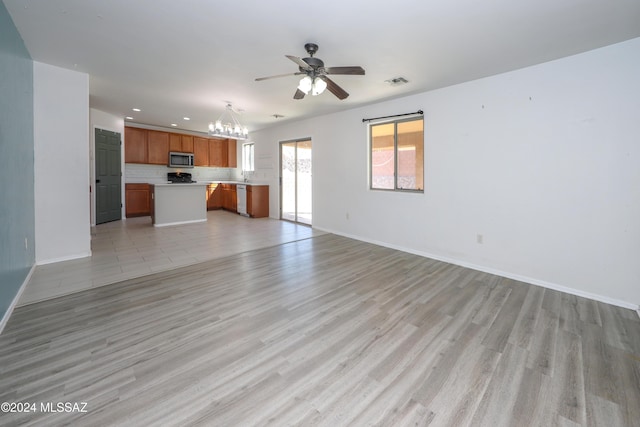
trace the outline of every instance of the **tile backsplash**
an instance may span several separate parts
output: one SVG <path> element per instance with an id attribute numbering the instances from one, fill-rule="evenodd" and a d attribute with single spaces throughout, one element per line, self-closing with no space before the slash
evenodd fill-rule
<path id="1" fill-rule="evenodd" d="M 227 180 L 235 178 L 234 168 L 197 167 L 186 169 L 170 168 L 166 166 L 158 165 L 153 165 L 126 163 L 124 169 L 125 183 L 162 183 L 167 181 L 167 173 L 181 171 L 191 173 L 194 180 L 199 181 L 204 181 Z"/>

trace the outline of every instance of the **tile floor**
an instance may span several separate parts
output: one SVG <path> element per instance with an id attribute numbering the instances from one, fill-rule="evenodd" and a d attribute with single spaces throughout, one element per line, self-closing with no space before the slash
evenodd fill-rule
<path id="1" fill-rule="evenodd" d="M 37 266 L 18 304 L 23 305 L 154 273 L 247 251 L 313 237 L 324 233 L 302 225 L 267 218 L 253 219 L 224 211 L 208 211 L 208 222 L 158 228 L 152 226 L 150 217 L 135 218 L 103 224 L 92 228 L 92 257 Z"/>

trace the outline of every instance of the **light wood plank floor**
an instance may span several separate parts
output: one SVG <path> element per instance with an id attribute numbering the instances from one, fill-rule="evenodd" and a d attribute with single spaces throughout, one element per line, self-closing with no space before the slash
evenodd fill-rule
<path id="1" fill-rule="evenodd" d="M 23 305 L 154 273 L 246 251 L 306 238 L 323 233 L 308 227 L 268 218 L 252 219 L 221 210 L 207 212 L 208 222 L 158 228 L 152 225 L 150 217 L 133 218 L 102 224 L 92 228 L 91 235 L 92 256 L 78 259 L 37 266 L 18 304 Z"/>
<path id="2" fill-rule="evenodd" d="M 198 425 L 229 426 L 276 425 L 307 425 L 568 426 L 640 426 L 640 321 L 636 312 L 334 235 L 325 235 L 233 255 L 17 308 L 0 338 L 0 402 L 87 402 L 87 413 L 0 414 L 0 425 Z"/>

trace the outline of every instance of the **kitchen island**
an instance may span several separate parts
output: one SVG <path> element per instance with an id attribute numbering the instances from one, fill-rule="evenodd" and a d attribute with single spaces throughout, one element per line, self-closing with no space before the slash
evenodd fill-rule
<path id="1" fill-rule="evenodd" d="M 159 227 L 202 222 L 207 221 L 207 217 L 206 194 L 208 183 L 168 183 L 166 184 L 151 184 L 151 191 L 152 196 L 151 205 L 151 214 L 153 226 Z"/>

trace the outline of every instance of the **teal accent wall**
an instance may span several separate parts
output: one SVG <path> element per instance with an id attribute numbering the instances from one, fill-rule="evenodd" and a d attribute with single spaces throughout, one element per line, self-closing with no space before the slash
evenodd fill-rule
<path id="1" fill-rule="evenodd" d="M 34 178 L 34 133 L 33 110 L 33 62 L 4 4 L 0 1 L 0 320 L 6 314 L 35 261 Z"/>

